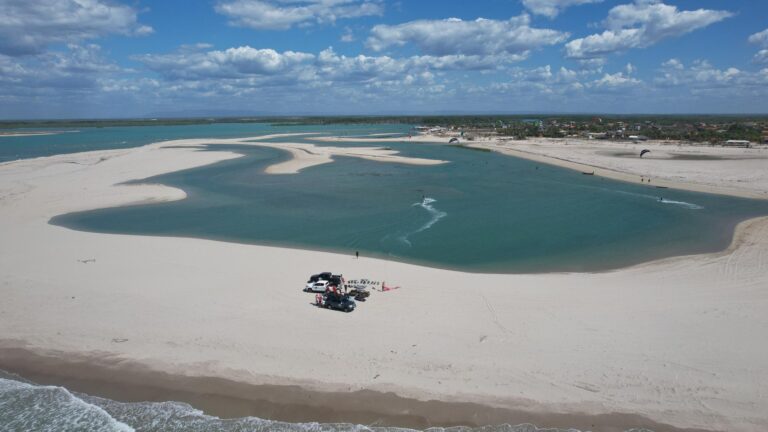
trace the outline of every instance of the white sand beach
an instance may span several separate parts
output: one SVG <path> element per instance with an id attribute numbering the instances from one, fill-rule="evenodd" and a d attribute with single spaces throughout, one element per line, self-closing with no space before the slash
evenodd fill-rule
<path id="1" fill-rule="evenodd" d="M 472 274 L 339 254 L 181 238 L 97 234 L 75 231 L 47 224 L 51 217 L 68 212 L 144 202 L 184 199 L 185 192 L 160 185 L 119 185 L 124 182 L 238 157 L 232 152 L 197 151 L 202 144 L 251 143 L 286 149 L 295 159 L 269 168 L 269 172 L 289 174 L 343 155 L 399 163 L 433 164 L 443 161 L 403 158 L 386 149 L 338 148 L 293 144 L 201 139 L 165 142 L 137 148 L 62 155 L 0 164 L 0 348 L 22 348 L 52 356 L 81 356 L 112 360 L 117 374 L 121 363 L 136 362 L 156 370 L 186 376 L 211 376 L 255 384 L 291 384 L 322 391 L 374 390 L 422 399 L 468 402 L 537 412 L 638 414 L 675 427 L 744 432 L 768 430 L 768 343 L 768 217 L 742 223 L 729 250 L 714 254 L 679 257 L 606 273 L 518 275 Z M 651 147 L 654 158 L 641 160 L 598 154 L 603 147 L 563 154 L 574 147 L 531 143 L 514 149 L 569 160 L 607 170 L 652 176 L 653 184 L 695 185 L 703 190 L 757 197 L 767 190 L 766 161 L 733 159 L 689 161 L 663 158 L 666 148 Z M 337 313 L 312 307 L 313 295 L 300 291 L 308 274 L 328 270 L 342 273 L 349 279 L 368 277 L 401 289 L 375 293 L 355 314 Z M 343 373 L 326 373 L 343 365 Z M 501 149 L 508 144 L 481 144 Z"/>
<path id="2" fill-rule="evenodd" d="M 768 199 L 768 147 L 748 148 L 733 148 L 705 145 L 687 145 L 655 141 L 636 143 L 610 141 L 536 138 L 522 141 L 507 141 L 493 140 L 468 143 L 473 147 L 486 148 L 515 156 L 564 167 L 622 181 L 697 191 L 761 199 Z M 641 158 L 639 153 L 643 150 L 651 150 Z"/>

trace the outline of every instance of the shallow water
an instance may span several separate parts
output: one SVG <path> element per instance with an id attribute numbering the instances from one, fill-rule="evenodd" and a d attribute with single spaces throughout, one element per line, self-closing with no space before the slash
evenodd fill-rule
<path id="1" fill-rule="evenodd" d="M 69 391 L 62 387 L 37 385 L 13 375 L 0 371 L 0 429 L 4 431 L 109 432 L 173 432 L 177 431 L 202 432 L 259 432 L 263 431 L 310 432 L 378 432 L 413 431 L 409 429 L 390 427 L 371 427 L 353 424 L 293 423 L 279 422 L 253 417 L 225 419 L 207 415 L 186 403 L 176 402 L 151 402 L 125 403 Z M 530 424 L 489 426 L 478 428 L 453 427 L 449 428 L 429 428 L 430 432 L 452 431 L 459 432 L 580 432 L 575 429 L 540 429 Z M 652 432 L 646 429 L 633 429 L 627 432 Z"/>
<path id="2" fill-rule="evenodd" d="M 332 131 L 336 135 L 365 135 L 378 132 L 395 133 L 407 132 L 409 126 L 397 125 L 367 125 L 363 124 L 343 125 L 280 126 L 267 123 L 220 123 L 212 124 L 173 126 L 152 126 L 69 128 L 39 129 L 33 130 L 63 132 L 52 135 L 0 136 L 0 162 L 87 151 L 130 148 L 166 140 L 197 138 L 226 138 L 245 137 L 270 134 Z"/>
<path id="3" fill-rule="evenodd" d="M 390 142 L 382 144 L 410 156 L 447 160 L 451 163 L 437 166 L 412 166 L 338 157 L 334 163 L 309 168 L 296 175 L 266 175 L 263 168 L 289 157 L 279 150 L 245 146 L 211 146 L 243 153 L 244 158 L 145 179 L 185 189 L 190 198 L 179 202 L 97 210 L 54 218 L 53 223 L 76 229 L 101 232 L 194 237 L 330 251 L 376 257 L 468 271 L 510 273 L 607 270 L 670 256 L 719 251 L 727 247 L 737 223 L 749 218 L 768 214 L 768 202 L 628 184 L 488 152 L 473 151 L 455 146 Z M 367 146 L 371 143 L 334 143 L 330 145 Z M 304 136 L 276 140 L 311 141 Z M 371 126 L 368 131 L 387 130 Z"/>

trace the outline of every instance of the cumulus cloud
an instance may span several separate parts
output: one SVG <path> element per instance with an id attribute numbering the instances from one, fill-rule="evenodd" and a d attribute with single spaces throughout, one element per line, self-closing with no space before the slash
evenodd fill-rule
<path id="1" fill-rule="evenodd" d="M 297 25 L 307 25 L 319 23 L 333 23 L 337 20 L 367 16 L 378 16 L 383 14 L 383 7 L 379 0 L 221 0 L 215 6 L 215 10 L 219 13 L 229 17 L 234 25 L 256 29 L 281 30 L 288 29 Z"/>
<path id="2" fill-rule="evenodd" d="M 0 54 L 15 56 L 42 53 L 48 45 L 56 43 L 70 43 L 111 34 L 136 35 L 143 35 L 153 32 L 152 28 L 138 23 L 136 10 L 131 7 L 101 0 L 7 0 L 0 2 Z"/>
<path id="3" fill-rule="evenodd" d="M 13 96 L 30 98 L 41 95 L 49 95 L 59 98 L 81 93 L 100 89 L 102 79 L 130 72 L 121 68 L 104 57 L 100 47 L 94 44 L 82 45 L 69 44 L 65 50 L 49 52 L 34 56 L 15 57 L 0 55 L 0 95 L 7 97 Z"/>
<path id="4" fill-rule="evenodd" d="M 646 48 L 668 38 L 680 36 L 705 27 L 734 15 L 727 11 L 701 9 L 689 11 L 681 11 L 675 6 L 668 5 L 658 0 L 635 0 L 634 3 L 613 7 L 604 23 L 606 29 L 603 33 L 595 34 L 583 38 L 572 40 L 566 44 L 566 54 L 568 58 L 581 59 L 600 58 L 612 53 L 624 51 L 635 48 Z"/>
<path id="5" fill-rule="evenodd" d="M 346 27 L 345 30 L 344 34 L 340 37 L 340 41 L 346 43 L 350 43 L 355 41 L 355 37 L 352 31 L 349 27 Z"/>
<path id="6" fill-rule="evenodd" d="M 349 56 L 338 54 L 331 46 L 317 54 L 287 51 L 282 53 L 271 49 L 258 49 L 248 46 L 211 51 L 209 44 L 183 45 L 175 52 L 167 54 L 151 54 L 132 57 L 167 81 L 178 82 L 182 81 L 208 83 L 219 82 L 223 85 L 242 87 L 255 85 L 299 83 L 303 85 L 320 86 L 332 84 L 365 83 L 374 85 L 385 82 L 394 82 L 410 84 L 434 79 L 436 73 L 455 71 L 476 71 L 500 69 L 502 64 L 513 61 L 512 55 L 490 56 L 468 55 L 461 54 L 441 56 L 421 55 L 398 58 L 387 56 L 371 56 L 363 55 Z"/>
<path id="7" fill-rule="evenodd" d="M 522 0 L 523 5 L 534 14 L 541 15 L 551 18 L 555 17 L 565 9 L 571 6 L 602 2 L 604 0 Z"/>
<path id="8" fill-rule="evenodd" d="M 280 104 L 286 104 L 300 110 L 314 109 L 327 112 L 327 98 L 346 101 L 343 106 L 348 108 L 354 104 L 373 104 L 398 102 L 392 108 L 402 107 L 403 95 L 419 99 L 416 103 L 423 103 L 452 93 L 454 89 L 446 85 L 446 71 L 460 70 L 467 64 L 474 64 L 476 60 L 460 55 L 443 57 L 425 56 L 401 57 L 356 55 L 348 56 L 338 53 L 331 47 L 316 54 L 287 52 L 279 52 L 269 49 L 257 49 L 248 46 L 223 50 L 211 50 L 205 45 L 187 45 L 172 53 L 147 55 L 134 57 L 159 75 L 160 87 L 152 83 L 151 93 L 165 102 L 178 99 L 200 103 L 207 98 L 212 101 L 227 98 L 231 101 L 256 101 L 274 112 L 281 111 Z M 119 88 L 128 83 L 117 81 L 115 86 Z"/>
<path id="9" fill-rule="evenodd" d="M 598 88 L 606 88 L 613 89 L 631 87 L 641 84 L 640 80 L 633 78 L 626 73 L 622 72 L 618 72 L 613 74 L 606 74 L 601 78 L 592 82 L 591 85 Z"/>
<path id="10" fill-rule="evenodd" d="M 754 34 L 749 37 L 748 40 L 750 43 L 757 44 L 764 47 L 768 47 L 768 29 L 759 32 Z"/>
<path id="11" fill-rule="evenodd" d="M 349 57 L 337 54 L 332 48 L 328 48 L 319 53 L 317 60 L 318 74 L 327 80 L 338 81 L 368 81 L 375 78 L 386 80 L 394 79 L 405 74 L 407 70 L 406 62 L 386 56 L 378 56 L 380 57 L 360 55 Z"/>
<path id="12" fill-rule="evenodd" d="M 753 57 L 753 61 L 756 63 L 768 63 L 768 49 L 762 49 Z"/>
<path id="13" fill-rule="evenodd" d="M 525 58 L 530 50 L 563 42 L 569 37 L 568 33 L 555 30 L 534 28 L 530 26 L 530 17 L 525 14 L 503 21 L 479 18 L 473 21 L 466 21 L 455 18 L 440 20 L 419 20 L 396 25 L 378 25 L 373 28 L 366 44 L 376 52 L 392 46 L 416 45 L 424 54 L 437 56 L 454 55 L 488 55 L 507 54 Z"/>
<path id="14" fill-rule="evenodd" d="M 709 93 L 718 92 L 726 96 L 729 92 L 736 97 L 738 92 L 745 91 L 752 92 L 757 91 L 763 94 L 768 94 L 768 69 L 755 73 L 741 70 L 734 67 L 730 67 L 723 69 L 718 69 L 706 60 L 698 60 L 687 66 L 677 59 L 670 59 L 662 64 L 654 83 L 661 87 L 677 87 L 696 93 Z"/>
<path id="15" fill-rule="evenodd" d="M 755 63 L 768 63 L 768 29 L 759 32 L 754 34 L 749 37 L 748 40 L 751 43 L 756 44 L 763 48 L 752 58 Z"/>
<path id="16" fill-rule="evenodd" d="M 396 80 L 402 78 L 408 81 L 413 81 L 412 77 L 434 77 L 434 72 L 461 71 L 482 71 L 499 69 L 501 63 L 507 63 L 510 59 L 502 60 L 494 56 L 478 56 L 458 55 L 436 56 L 413 56 L 401 58 L 395 58 L 388 56 L 373 56 L 359 55 L 350 57 L 337 54 L 331 47 L 320 52 L 315 63 L 317 70 L 317 75 L 323 79 L 337 81 Z"/>
<path id="17" fill-rule="evenodd" d="M 271 76 L 293 72 L 297 72 L 298 67 L 313 60 L 315 56 L 311 54 L 301 52 L 287 51 L 280 53 L 272 49 L 258 49 L 247 46 L 219 50 L 203 51 L 208 46 L 203 44 L 203 49 L 194 50 L 192 46 L 185 46 L 177 52 L 169 54 L 150 54 L 133 57 L 168 80 L 192 80 L 222 78 L 240 78 L 248 76 Z"/>

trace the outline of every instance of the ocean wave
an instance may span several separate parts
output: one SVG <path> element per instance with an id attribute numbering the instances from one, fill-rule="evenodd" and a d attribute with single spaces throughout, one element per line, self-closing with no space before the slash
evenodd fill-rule
<path id="1" fill-rule="evenodd" d="M 224 419 L 209 415 L 183 402 L 120 402 L 94 396 L 71 392 L 61 387 L 36 385 L 32 383 L 3 378 L 0 373 L 0 423 L 4 430 L 34 431 L 123 432 L 265 432 L 269 431 L 294 432 L 421 432 L 416 429 L 362 425 L 349 423 L 322 423 L 314 422 L 292 423 L 269 420 L 256 417 L 247 417 Z M 503 424 L 480 427 L 432 427 L 422 432 L 581 432 L 577 429 L 539 428 L 532 424 Z M 647 429 L 630 429 L 625 432 L 653 432 Z"/>
<path id="2" fill-rule="evenodd" d="M 117 432 L 134 432 L 133 428 L 113 418 L 102 408 L 84 401 L 62 387 L 50 386 L 40 386 L 10 379 L 0 378 L 0 422 L 4 430 L 15 431 L 94 431 Z"/>
<path id="3" fill-rule="evenodd" d="M 427 211 L 431 216 L 430 220 L 417 229 L 399 237 L 400 241 L 410 246 L 412 245 L 409 239 L 411 236 L 427 230 L 431 228 L 435 224 L 442 219 L 447 216 L 446 212 L 436 209 L 432 204 L 438 201 L 436 199 L 429 197 L 423 197 L 422 202 L 417 202 L 412 204 L 413 207 L 420 207 Z"/>

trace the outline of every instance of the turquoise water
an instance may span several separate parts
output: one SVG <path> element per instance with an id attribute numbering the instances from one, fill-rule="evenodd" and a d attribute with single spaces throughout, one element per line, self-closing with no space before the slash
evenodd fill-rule
<path id="1" fill-rule="evenodd" d="M 212 137 L 219 138 L 243 137 L 277 133 L 296 132 L 320 132 L 332 129 L 334 134 L 351 135 L 381 132 L 401 132 L 409 130 L 407 126 L 399 125 L 339 125 L 325 126 L 321 125 L 303 126 L 275 126 L 265 123 L 237 123 L 223 124 L 172 126 L 114 127 L 73 129 L 69 128 L 45 129 L 26 129 L 18 131 L 52 131 L 63 132 L 53 135 L 35 135 L 17 137 L 0 135 L 0 162 L 70 153 L 135 147 L 163 140 Z"/>
<path id="2" fill-rule="evenodd" d="M 445 145 L 386 143 L 405 155 L 450 160 L 446 165 L 424 167 L 381 163 L 342 157 L 333 163 L 311 168 L 296 175 L 265 175 L 262 169 L 289 157 L 279 150 L 240 146 L 214 146 L 244 153 L 242 158 L 137 181 L 159 182 L 185 189 L 190 198 L 178 202 L 105 209 L 59 216 L 52 223 L 87 231 L 208 238 L 353 253 L 471 271 L 522 272 L 602 270 L 669 256 L 725 249 L 738 221 L 768 213 L 768 202 L 645 187 L 616 182 L 510 157 Z M 0 424 L 11 430 L 140 431 L 394 431 L 403 429 L 346 424 L 286 423 L 251 417 L 220 420 L 181 402 L 125 403 L 68 391 L 61 387 L 37 385 L 0 371 Z M 53 136 L 0 138 L 0 161 L 101 149 L 133 147 L 160 140 L 199 137 L 231 137 L 309 131 L 350 135 L 407 132 L 407 127 L 397 125 L 282 127 L 249 124 L 235 125 L 146 127 L 90 129 Z M 531 425 L 502 425 L 479 428 L 434 428 L 429 431 L 541 432 Z M 285 141 L 308 140 L 294 137 Z"/>
<path id="3" fill-rule="evenodd" d="M 212 146 L 244 153 L 243 158 L 142 180 L 176 186 L 188 192 L 189 199 L 177 202 L 97 210 L 57 217 L 51 222 L 76 229 L 100 232 L 193 237 L 331 251 L 377 257 L 467 271 L 512 273 L 607 270 L 663 257 L 721 250 L 728 246 L 737 222 L 768 213 L 768 202 L 734 198 L 621 183 L 501 155 L 436 144 L 385 143 L 405 155 L 448 160 L 448 164 L 437 166 L 410 166 L 339 157 L 335 163 L 309 168 L 296 175 L 264 175 L 264 167 L 289 157 L 279 150 L 242 146 Z M 402 126 L 359 128 L 360 133 L 405 131 Z M 354 132 L 337 126 L 324 128 L 323 133 Z M 282 127 L 280 133 L 318 129 Z M 301 141 L 311 139 L 291 137 L 282 140 Z M 364 143 L 335 144 L 331 145 L 372 145 Z"/>

